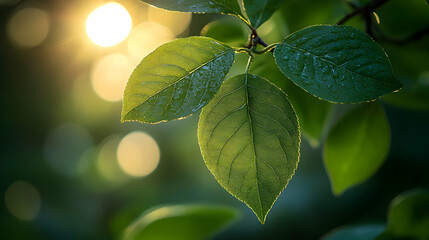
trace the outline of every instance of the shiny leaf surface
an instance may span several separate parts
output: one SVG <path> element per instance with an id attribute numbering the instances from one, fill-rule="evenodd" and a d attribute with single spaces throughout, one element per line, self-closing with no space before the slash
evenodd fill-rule
<path id="1" fill-rule="evenodd" d="M 201 37 L 191 37 L 173 41 L 160 47 L 146 57 L 142 61 L 133 72 L 127 84 L 124 95 L 122 115 L 122 121 L 134 120 L 146 123 L 154 123 L 182 118 L 190 115 L 202 108 L 214 95 L 218 90 L 221 84 L 233 63 L 235 54 L 232 48 L 209 38 Z"/>
<path id="2" fill-rule="evenodd" d="M 277 64 L 282 72 L 296 84 L 310 93 L 325 100 L 340 103 L 354 103 L 372 100 L 400 88 L 401 84 L 393 75 L 390 63 L 383 49 L 366 34 L 354 28 L 346 26 L 339 26 L 321 25 L 306 28 L 287 37 L 282 44 L 277 45 L 274 53 Z"/>

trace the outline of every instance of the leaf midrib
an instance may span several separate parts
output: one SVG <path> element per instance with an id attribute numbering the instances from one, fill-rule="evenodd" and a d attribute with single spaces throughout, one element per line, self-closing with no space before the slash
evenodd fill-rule
<path id="1" fill-rule="evenodd" d="M 254 140 L 254 134 L 253 129 L 252 120 L 250 112 L 249 97 L 249 91 L 248 76 L 248 72 L 246 72 L 245 77 L 245 81 L 246 89 L 245 87 L 246 99 L 247 113 L 249 121 L 249 126 L 251 137 L 251 141 L 254 155 L 255 173 L 256 176 L 255 177 L 257 181 L 256 183 L 256 187 L 258 192 L 258 199 L 261 212 L 262 215 L 264 215 L 263 209 L 262 206 L 261 195 L 259 187 L 258 171 L 257 167 L 257 163 L 256 150 Z"/>
<path id="2" fill-rule="evenodd" d="M 313 53 L 305 49 L 294 46 L 286 42 L 284 42 L 280 44 L 283 44 L 293 49 L 306 53 L 310 54 L 313 57 L 320 60 L 320 61 L 325 62 L 332 65 L 336 66 L 336 67 L 352 74 L 355 74 L 364 78 L 370 79 L 387 85 L 394 86 L 394 83 L 388 82 L 366 76 L 352 71 L 346 68 L 344 68 L 333 62 L 320 56 L 316 55 Z"/>
<path id="3" fill-rule="evenodd" d="M 181 77 L 177 80 L 173 82 L 165 87 L 161 89 L 138 104 L 134 107 L 129 110 L 125 115 L 124 113 L 124 117 L 126 116 L 132 111 L 136 108 L 140 106 L 168 88 L 178 83 L 194 73 L 198 70 L 200 69 L 211 62 L 235 50 L 231 49 L 229 50 L 217 55 L 216 56 L 201 64 L 201 65 L 190 71 L 185 75 Z"/>

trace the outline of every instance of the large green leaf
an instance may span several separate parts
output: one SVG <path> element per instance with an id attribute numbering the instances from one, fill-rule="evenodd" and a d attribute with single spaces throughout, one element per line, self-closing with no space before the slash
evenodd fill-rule
<path id="1" fill-rule="evenodd" d="M 323 240 L 376 240 L 378 236 L 382 234 L 386 227 L 384 224 L 373 224 L 369 225 L 355 226 L 342 227 L 338 229 L 336 229 L 323 238 Z"/>
<path id="2" fill-rule="evenodd" d="M 188 12 L 201 13 L 214 13 L 233 14 L 239 16 L 241 19 L 243 15 L 242 15 L 240 7 L 236 0 L 142 0 L 142 1 L 157 7 L 172 11 Z"/>
<path id="3" fill-rule="evenodd" d="M 233 209 L 224 207 L 207 205 L 178 205 L 176 206 L 168 206 L 149 210 L 140 217 L 126 229 L 124 240 L 164 240 L 168 239 L 181 240 L 198 240 L 205 239 L 209 237 L 235 220 L 239 214 Z"/>
<path id="4" fill-rule="evenodd" d="M 287 37 L 282 44 L 277 45 L 274 53 L 277 64 L 282 72 L 296 84 L 310 93 L 325 100 L 341 103 L 354 103 L 372 100 L 378 97 L 401 88 L 401 83 L 394 78 L 389 60 L 381 46 L 375 42 L 366 34 L 352 27 L 340 26 L 321 25 L 306 28 Z"/>
<path id="5" fill-rule="evenodd" d="M 330 177 L 333 192 L 338 195 L 347 189 L 364 181 L 373 175 L 383 163 L 388 153 L 390 142 L 390 129 L 384 112 L 381 106 L 376 102 L 372 102 L 359 107 L 344 116 L 331 130 L 327 138 L 324 148 L 324 162 Z"/>
<path id="6" fill-rule="evenodd" d="M 125 89 L 122 114 L 122 121 L 133 120 L 139 121 L 145 123 L 154 123 L 182 118 L 190 115 L 202 108 L 214 95 L 218 90 L 233 63 L 235 54 L 232 48 L 209 38 L 201 37 L 191 37 L 183 39 L 175 40 L 160 47 L 143 59 L 132 74 Z"/>
<path id="7" fill-rule="evenodd" d="M 250 20 L 251 25 L 255 28 L 257 28 L 270 18 L 273 13 L 278 9 L 283 0 L 243 0 L 243 4 L 249 20 Z"/>
<path id="8" fill-rule="evenodd" d="M 390 207 L 388 215 L 388 220 L 387 233 L 397 237 L 409 237 L 417 239 L 429 239 L 429 192 L 422 190 L 412 190 L 414 191 L 407 192 L 400 195 L 393 200 Z"/>
<path id="9" fill-rule="evenodd" d="M 299 158 L 300 134 L 296 115 L 285 94 L 278 88 L 261 77 L 244 74 L 226 80 L 214 98 L 203 110 L 200 116 L 198 132 L 199 143 L 204 160 L 207 166 L 221 186 L 237 198 L 247 204 L 255 213 L 260 221 L 264 222 L 267 214 L 276 200 L 287 184 L 296 170 Z"/>

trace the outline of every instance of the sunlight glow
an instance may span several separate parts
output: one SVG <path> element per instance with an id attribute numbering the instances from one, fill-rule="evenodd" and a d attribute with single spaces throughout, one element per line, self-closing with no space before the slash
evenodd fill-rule
<path id="1" fill-rule="evenodd" d="M 121 42 L 126 39 L 130 32 L 132 27 L 132 20 L 130 15 L 126 9 L 121 4 L 114 2 L 110 2 L 103 5 L 92 12 L 87 19 L 86 24 L 86 30 L 89 37 L 95 44 L 104 47 L 110 47 L 115 45 Z"/>
<path id="2" fill-rule="evenodd" d="M 92 71 L 91 80 L 92 85 L 94 90 L 98 96 L 107 101 L 113 102 L 122 100 L 124 90 L 128 79 L 133 70 L 133 66 L 129 59 L 126 55 L 120 54 L 111 54 L 99 60 L 94 66 Z"/>
<path id="3" fill-rule="evenodd" d="M 128 54 L 132 57 L 134 65 L 142 60 L 146 56 L 160 46 L 175 39 L 175 35 L 166 27 L 155 22 L 143 22 L 136 26 L 132 31 L 128 40 Z"/>
<path id="4" fill-rule="evenodd" d="M 120 166 L 124 172 L 131 176 L 136 177 L 142 177 L 147 175 L 154 171 L 158 165 L 160 157 L 160 151 L 158 145 L 154 139 L 147 134 L 143 132 L 136 131 L 129 134 L 123 138 L 119 144 L 117 152 L 117 158 Z"/>
<path id="5" fill-rule="evenodd" d="M 192 14 L 190 13 L 178 12 L 173 11 L 169 11 L 159 8 L 153 7 L 149 7 L 148 12 L 148 17 L 149 21 L 154 22 L 156 22 L 166 27 L 170 30 L 175 34 L 177 35 L 182 33 L 186 30 L 187 30 L 190 24 L 192 18 Z"/>

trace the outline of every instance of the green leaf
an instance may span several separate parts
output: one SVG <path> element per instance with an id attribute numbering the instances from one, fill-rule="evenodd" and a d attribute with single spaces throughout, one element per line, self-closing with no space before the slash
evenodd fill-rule
<path id="1" fill-rule="evenodd" d="M 377 102 L 372 102 L 359 107 L 347 114 L 333 127 L 328 136 L 324 148 L 324 160 L 331 182 L 332 187 L 334 194 L 339 195 L 347 189 L 364 181 L 373 175 L 383 163 L 388 153 L 390 142 L 390 129 L 384 112 L 381 106 Z"/>
<path id="2" fill-rule="evenodd" d="M 272 84 L 258 76 L 243 74 L 226 80 L 214 98 L 201 112 L 198 130 L 199 144 L 205 163 L 220 185 L 238 199 L 242 201 L 252 209 L 263 224 L 268 212 L 295 172 L 299 160 L 300 134 L 296 115 L 285 94 Z"/>
<path id="3" fill-rule="evenodd" d="M 176 206 L 168 206 L 149 210 L 146 212 L 127 228 L 124 236 L 124 240 L 163 240 L 167 239 L 182 240 L 199 240 L 208 238 L 221 229 L 225 227 L 238 217 L 238 213 L 234 209 L 217 206 L 205 205 L 178 205 Z"/>
<path id="4" fill-rule="evenodd" d="M 429 192 L 422 190 L 414 190 L 401 194 L 392 201 L 388 214 L 388 221 L 387 232 L 397 237 L 411 237 L 417 239 L 429 239 Z"/>
<path id="5" fill-rule="evenodd" d="M 175 40 L 160 47 L 146 57 L 142 61 L 133 72 L 127 84 L 124 95 L 122 115 L 122 121 L 134 120 L 146 123 L 154 123 L 187 117 L 200 109 L 214 96 L 228 72 L 234 60 L 235 53 L 232 48 L 209 38 L 201 37 L 191 37 L 187 38 Z"/>
<path id="6" fill-rule="evenodd" d="M 248 40 L 249 35 L 249 31 L 246 25 L 236 18 L 224 18 L 226 19 L 221 19 L 211 22 L 204 27 L 201 32 L 201 35 L 212 38 L 229 45 L 238 46 L 242 46 L 246 44 Z"/>
<path id="7" fill-rule="evenodd" d="M 201 13 L 216 13 L 231 14 L 236 15 L 244 19 L 244 18 L 241 12 L 240 6 L 236 0 L 142 0 L 142 1 L 159 8 L 161 8 L 172 11 L 188 12 Z"/>
<path id="8" fill-rule="evenodd" d="M 384 224 L 373 224 L 369 225 L 355 226 L 342 227 L 338 229 L 336 229 L 323 238 L 323 240 L 376 240 L 378 236 L 382 234 L 386 227 Z"/>
<path id="9" fill-rule="evenodd" d="M 243 0 L 243 4 L 249 20 L 250 20 L 251 25 L 255 28 L 257 28 L 270 18 L 273 13 L 278 9 L 283 0 Z"/>
<path id="10" fill-rule="evenodd" d="M 287 37 L 282 44 L 277 45 L 274 53 L 277 64 L 282 72 L 296 84 L 310 93 L 325 100 L 340 103 L 354 103 L 372 100 L 391 92 L 397 90 L 401 87 L 401 83 L 394 78 L 389 60 L 381 46 L 375 42 L 366 34 L 352 27 L 340 26 L 321 25 L 306 28 Z"/>

